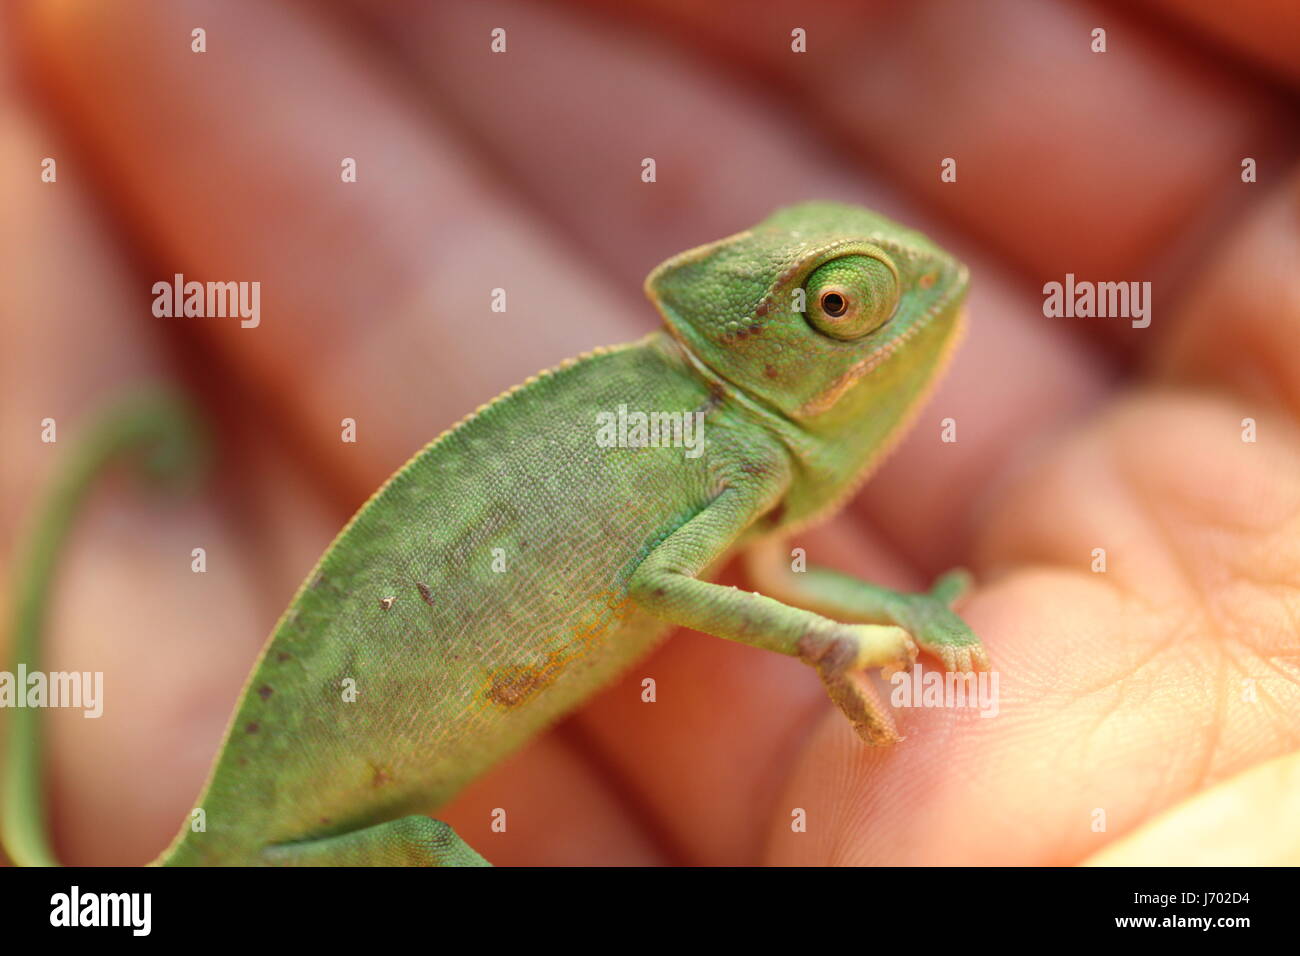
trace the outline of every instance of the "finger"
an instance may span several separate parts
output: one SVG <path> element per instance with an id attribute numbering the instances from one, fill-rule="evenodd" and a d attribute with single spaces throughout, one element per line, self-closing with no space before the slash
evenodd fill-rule
<path id="1" fill-rule="evenodd" d="M 470 785 L 454 802 L 435 815 L 451 824 L 463 838 L 495 865 L 554 866 L 630 865 L 649 866 L 673 862 L 669 849 L 657 843 L 655 834 L 646 826 L 629 826 L 625 794 L 611 785 L 607 774 L 572 745 L 566 734 L 547 734 Z"/>
<path id="2" fill-rule="evenodd" d="M 1007 487 L 981 535 L 975 562 L 987 584 L 963 609 L 963 616 L 987 643 L 1000 687 L 989 715 L 949 702 L 914 712 L 906 743 L 892 754 L 865 753 L 834 720 L 818 728 L 783 797 L 781 805 L 805 807 L 810 823 L 806 833 L 789 832 L 781 813 L 774 814 L 769 859 L 779 862 L 1066 864 L 1076 862 L 1211 784 L 1294 748 L 1299 700 L 1296 582 L 1300 576 L 1300 429 L 1284 415 L 1257 413 L 1268 443 L 1241 442 L 1242 400 L 1181 388 L 1144 390 L 1114 404 Z"/>
<path id="3" fill-rule="evenodd" d="M 1300 35 L 1300 8 L 1288 3 L 1278 3 L 1273 0 L 1245 0 L 1228 7 L 1215 4 L 1201 4 L 1191 0 L 1149 0 L 1150 4 L 1168 16 L 1182 21 L 1213 42 L 1234 50 L 1250 61 L 1261 64 L 1290 83 L 1293 88 L 1300 86 L 1300 63 L 1296 56 L 1296 37 Z"/>
<path id="4" fill-rule="evenodd" d="M 1250 768 L 1172 808 L 1086 861 L 1091 866 L 1300 866 L 1300 816 L 1295 813 L 1295 795 L 1300 784 L 1300 754 L 1292 753 Z"/>
<path id="5" fill-rule="evenodd" d="M 166 264 L 161 280 L 178 271 L 196 280 L 261 282 L 261 323 L 248 329 L 228 319 L 169 319 L 206 338 L 256 385 L 260 400 L 279 407 L 325 465 L 325 480 L 342 483 L 345 501 L 356 503 L 421 446 L 476 406 L 546 366 L 602 343 L 623 340 L 650 326 L 648 318 L 629 317 L 601 279 L 549 238 L 544 228 L 481 172 L 481 165 L 436 119 L 416 107 L 371 55 L 308 9 L 277 3 L 27 3 L 21 25 L 33 72 L 75 134 L 96 154 L 121 206 Z M 207 32 L 207 53 L 191 52 L 191 30 L 201 24 Z M 345 417 L 357 421 L 357 444 L 339 440 Z M 341 162 L 357 159 L 356 183 L 342 182 Z M 493 312 L 494 289 L 505 289 L 506 312 Z"/>
<path id="6" fill-rule="evenodd" d="M 1295 423 L 1296 246 L 1293 192 L 1288 188 L 1269 196 L 1249 222 L 1222 243 L 1159 362 L 1161 384 L 1112 407 L 1006 488 L 981 535 L 978 567 L 1003 574 L 962 611 L 989 643 L 1002 688 L 1000 715 L 989 721 L 942 710 L 917 715 L 919 728 L 892 757 L 862 753 L 832 720 L 819 730 L 783 798 L 823 824 L 801 837 L 774 815 L 771 852 L 776 861 L 1069 863 L 1082 859 L 1215 782 L 1292 748 L 1300 686 L 1291 663 L 1297 654 L 1295 581 L 1300 579 L 1300 432 Z M 1243 420 L 1254 420 L 1265 439 L 1244 442 Z"/>
<path id="7" fill-rule="evenodd" d="M 1300 171 L 1300 167 L 1278 184 L 1264 188 L 1251 214 L 1227 237 L 1188 294 L 1174 335 L 1170 336 L 1157 357 L 1156 368 L 1160 381 L 1228 389 L 1254 407 L 1280 408 L 1294 418 L 1300 418 L 1300 283 L 1296 280 L 1295 265 L 1300 259 Z"/>

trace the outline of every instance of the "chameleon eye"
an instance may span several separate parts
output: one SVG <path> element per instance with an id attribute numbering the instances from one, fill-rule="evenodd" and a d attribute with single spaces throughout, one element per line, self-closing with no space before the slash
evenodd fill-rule
<path id="1" fill-rule="evenodd" d="M 850 340 L 862 337 L 880 327 L 892 316 L 898 301 L 898 282 L 893 270 L 886 262 L 870 256 L 850 255 L 828 262 L 814 271 L 806 283 L 807 300 L 810 304 L 807 315 L 809 323 L 821 333 L 840 340 Z"/>

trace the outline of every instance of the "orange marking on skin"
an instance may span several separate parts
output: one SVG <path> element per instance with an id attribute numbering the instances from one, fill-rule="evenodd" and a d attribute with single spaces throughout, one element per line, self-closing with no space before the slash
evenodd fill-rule
<path id="1" fill-rule="evenodd" d="M 604 635 L 630 613 L 633 603 L 630 597 L 607 589 L 593 596 L 593 607 L 587 616 L 575 623 L 572 640 L 559 649 L 548 652 L 542 663 L 530 665 L 516 664 L 501 668 L 491 674 L 484 696 L 490 701 L 507 708 L 514 708 L 528 701 L 556 681 L 567 666 L 575 660 L 585 658 Z"/>

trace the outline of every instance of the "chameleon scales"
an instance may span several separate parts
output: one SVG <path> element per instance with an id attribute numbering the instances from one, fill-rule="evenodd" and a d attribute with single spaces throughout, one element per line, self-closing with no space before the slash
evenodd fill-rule
<path id="1" fill-rule="evenodd" d="M 281 617 L 247 680 L 196 808 L 203 808 L 206 827 L 184 826 L 155 865 L 481 865 L 486 862 L 447 825 L 423 815 L 610 682 L 677 625 L 795 657 L 812 666 L 864 741 L 879 745 L 898 739 L 866 673 L 911 667 L 919 648 L 938 655 L 950 671 L 988 668 L 979 640 L 950 607 L 968 581 L 961 571 L 942 576 L 928 593 L 902 594 L 824 569 L 792 570 L 783 538 L 837 510 L 904 431 L 945 366 L 960 334 L 968 275 L 964 266 L 918 233 L 864 209 L 820 201 L 785 208 L 745 232 L 678 254 L 652 271 L 645 288 L 667 326 L 631 344 L 595 350 L 536 376 L 482 407 L 420 451 L 369 499 L 331 544 Z M 177 399 L 153 397 L 130 404 L 92 432 L 44 511 L 18 584 L 14 636 L 18 662 L 33 670 L 55 556 L 84 491 L 103 464 L 131 449 L 162 474 L 194 456 L 194 427 Z M 6 849 L 16 863 L 53 865 L 41 801 L 38 725 L 32 709 L 12 710 L 2 825 Z M 699 423 L 702 449 L 641 437 L 598 443 L 596 422 L 620 407 Z M 757 593 L 710 583 L 710 572 L 737 549 L 746 549 Z"/>

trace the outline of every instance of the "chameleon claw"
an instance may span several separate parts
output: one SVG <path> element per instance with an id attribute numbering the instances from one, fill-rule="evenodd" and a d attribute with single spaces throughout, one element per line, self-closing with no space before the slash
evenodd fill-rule
<path id="1" fill-rule="evenodd" d="M 916 655 L 912 655 L 909 661 L 904 662 L 900 661 L 882 666 L 880 670 L 880 677 L 886 681 L 890 680 L 897 673 L 908 671 L 914 666 Z"/>
<path id="2" fill-rule="evenodd" d="M 964 674 L 973 674 L 980 671 L 987 671 L 989 666 L 988 659 L 988 654 L 980 644 L 973 644 L 960 648 L 954 648 L 956 663 L 951 670 L 960 671 Z"/>
<path id="3" fill-rule="evenodd" d="M 970 673 L 990 670 L 990 664 L 986 651 L 981 645 L 970 645 L 959 647 L 946 647 L 940 652 L 946 670 L 951 672 Z"/>
<path id="4" fill-rule="evenodd" d="M 888 710 L 879 699 L 865 674 L 853 671 L 837 676 L 821 675 L 831 699 L 848 718 L 860 738 L 869 745 L 877 746 L 897 743 L 902 739 Z"/>

